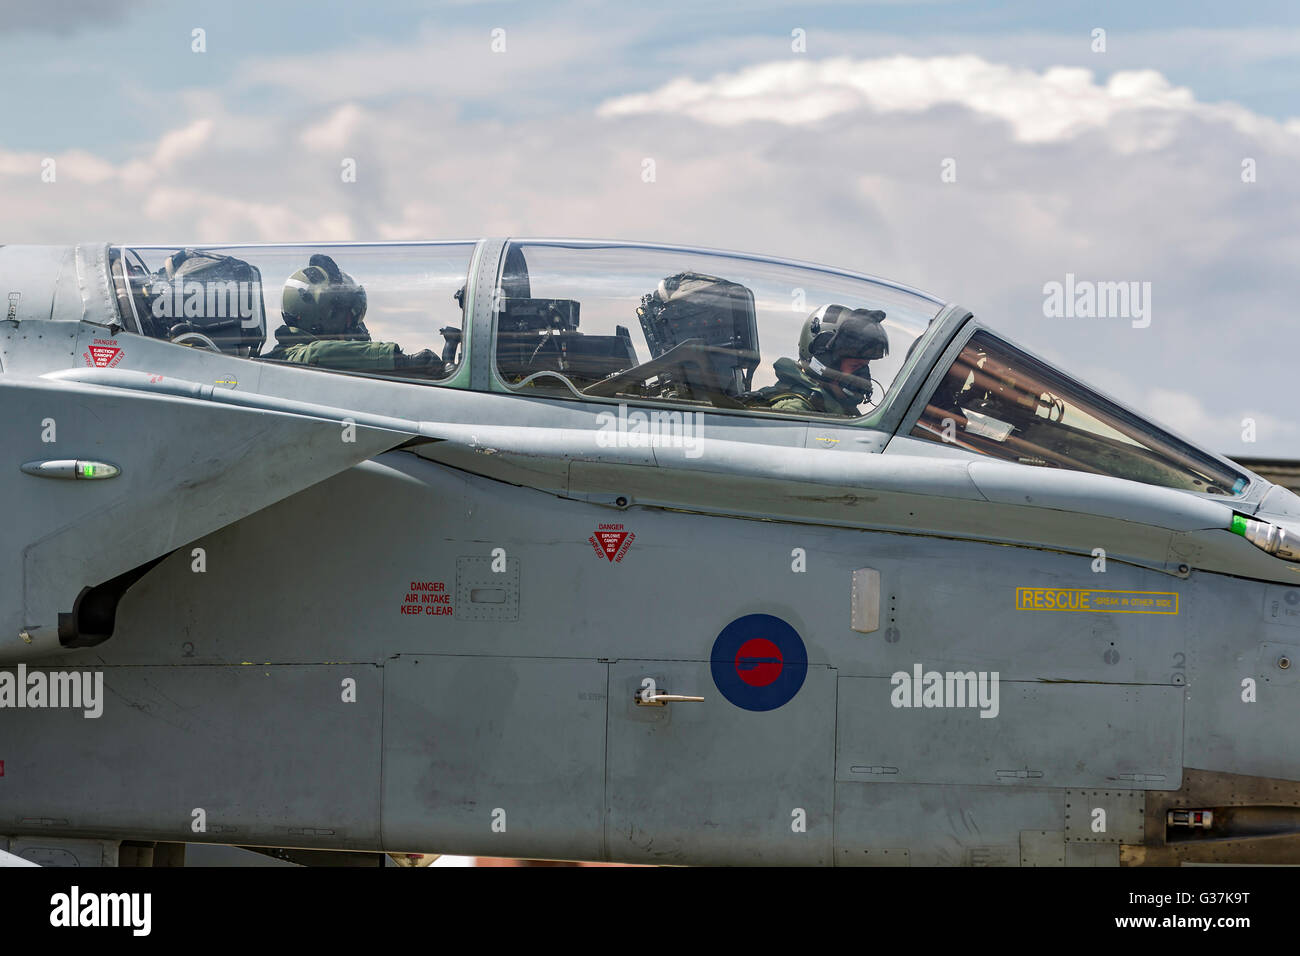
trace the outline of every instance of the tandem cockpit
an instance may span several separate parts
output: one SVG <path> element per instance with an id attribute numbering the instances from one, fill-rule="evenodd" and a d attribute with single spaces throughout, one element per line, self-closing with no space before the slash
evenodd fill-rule
<path id="1" fill-rule="evenodd" d="M 883 436 L 867 450 L 979 458 L 1097 474 L 1217 496 L 1240 497 L 1251 483 L 1250 474 L 1155 425 L 995 334 L 963 309 L 903 285 L 835 269 L 741 254 L 644 244 L 559 240 L 486 240 L 465 242 L 110 248 L 109 262 L 121 323 L 130 332 L 240 358 L 442 387 L 513 393 L 546 401 L 662 407 L 818 427 L 841 426 Z"/>

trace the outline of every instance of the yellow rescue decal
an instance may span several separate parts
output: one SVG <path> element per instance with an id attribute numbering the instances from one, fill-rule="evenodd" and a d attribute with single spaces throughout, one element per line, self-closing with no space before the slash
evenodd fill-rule
<path id="1" fill-rule="evenodd" d="M 1016 592 L 1016 606 L 1018 610 L 1166 614 L 1177 615 L 1179 611 L 1179 595 L 1173 592 L 1075 589 L 1033 587 L 1017 587 Z"/>

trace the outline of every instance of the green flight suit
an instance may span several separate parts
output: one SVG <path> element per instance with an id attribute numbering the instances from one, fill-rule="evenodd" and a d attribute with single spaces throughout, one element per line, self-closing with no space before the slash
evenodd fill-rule
<path id="1" fill-rule="evenodd" d="M 349 339 L 325 339 L 286 325 L 275 331 L 277 346 L 263 358 L 315 366 L 328 369 L 365 372 L 394 371 L 399 350 L 397 343 L 371 342 L 368 337 Z"/>
<path id="2" fill-rule="evenodd" d="M 777 384 L 757 390 L 748 397 L 749 404 L 780 410 L 829 414 L 855 418 L 861 415 L 857 404 L 847 397 L 840 398 L 827 384 L 810 377 L 793 359 L 783 357 L 774 362 L 773 369 L 778 379 Z"/>

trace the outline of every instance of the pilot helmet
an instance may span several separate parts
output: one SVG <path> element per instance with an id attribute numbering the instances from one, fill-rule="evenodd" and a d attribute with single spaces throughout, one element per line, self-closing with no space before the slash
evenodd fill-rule
<path id="1" fill-rule="evenodd" d="M 858 375 L 841 372 L 838 367 L 844 358 L 856 358 L 869 361 L 888 355 L 888 338 L 882 324 L 887 314 L 880 310 L 850 309 L 842 305 L 828 304 L 811 314 L 802 327 L 799 342 L 800 365 L 812 376 L 823 381 L 837 383 L 852 398 L 862 401 L 871 397 L 872 387 L 869 372 L 865 365 Z"/>
<path id="2" fill-rule="evenodd" d="M 294 273 L 285 283 L 282 300 L 282 313 L 287 324 L 317 336 L 336 337 L 365 330 L 362 320 L 366 312 L 367 300 L 364 288 L 340 270 L 332 258 L 322 254 L 312 254 L 307 267 Z"/>

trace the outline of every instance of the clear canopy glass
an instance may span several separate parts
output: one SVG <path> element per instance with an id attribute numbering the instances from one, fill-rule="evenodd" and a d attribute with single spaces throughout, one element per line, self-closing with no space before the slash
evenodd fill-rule
<path id="1" fill-rule="evenodd" d="M 463 322 L 462 297 L 475 244 L 471 242 L 425 243 L 173 247 L 169 246 L 114 247 L 109 258 L 124 325 L 131 331 L 183 345 L 239 356 L 308 365 L 331 370 L 441 380 L 448 378 L 459 365 Z"/>
<path id="2" fill-rule="evenodd" d="M 1151 484 L 1219 495 L 1240 495 L 1249 483 L 1249 477 L 1126 410 L 1056 370 L 983 330 L 973 334 L 930 398 L 911 433 L 913 437 L 953 445 L 1006 461 L 1107 475 Z"/>
<path id="3" fill-rule="evenodd" d="M 563 398 L 611 399 L 692 404 L 760 413 L 856 419 L 885 403 L 911 348 L 944 305 L 940 301 L 900 286 L 832 270 L 730 254 L 653 246 L 525 241 L 511 244 L 503 258 L 497 284 L 496 370 L 506 387 Z"/>

